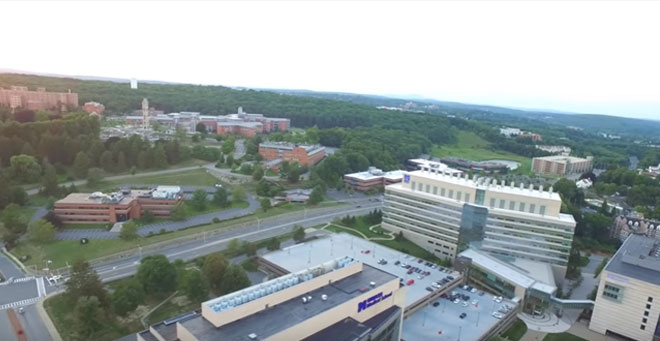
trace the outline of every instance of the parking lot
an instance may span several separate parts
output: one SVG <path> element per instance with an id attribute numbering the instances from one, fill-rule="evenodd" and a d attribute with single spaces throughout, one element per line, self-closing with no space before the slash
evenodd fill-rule
<path id="1" fill-rule="evenodd" d="M 290 272 L 294 272 L 344 256 L 348 256 L 369 265 L 387 272 L 400 278 L 401 282 L 407 287 L 406 300 L 406 308 L 426 297 L 445 288 L 452 279 L 458 279 L 461 274 L 450 269 L 445 269 L 403 253 L 351 235 L 346 233 L 338 233 L 312 241 L 291 246 L 282 250 L 269 253 L 261 257 L 266 260 Z"/>
<path id="2" fill-rule="evenodd" d="M 447 298 L 441 298 L 433 301 L 404 320 L 402 338 L 407 341 L 424 340 L 477 340 L 504 318 L 507 313 L 512 313 L 516 303 L 503 299 L 495 301 L 495 296 L 474 289 L 470 290 L 465 290 L 461 288 L 456 288 L 450 292 Z M 508 306 L 509 311 L 505 310 L 503 306 Z M 493 316 L 495 312 L 497 317 Z"/>

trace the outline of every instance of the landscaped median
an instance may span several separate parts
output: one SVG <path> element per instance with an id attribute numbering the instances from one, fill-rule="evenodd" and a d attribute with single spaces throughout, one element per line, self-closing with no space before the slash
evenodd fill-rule
<path id="1" fill-rule="evenodd" d="M 65 268 L 78 259 L 83 259 L 95 263 L 122 256 L 126 257 L 137 254 L 139 247 L 145 252 L 152 249 L 159 249 L 169 245 L 204 238 L 204 234 L 209 237 L 217 233 L 221 233 L 233 229 L 255 224 L 258 220 L 302 211 L 306 209 L 310 212 L 317 213 L 321 210 L 335 208 L 343 204 L 333 203 L 322 203 L 316 208 L 309 208 L 304 206 L 287 203 L 273 208 L 265 212 L 259 210 L 252 214 L 216 223 L 211 223 L 172 232 L 134 239 L 128 241 L 120 239 L 90 239 L 87 244 L 82 244 L 77 240 L 56 241 L 43 245 L 38 245 L 28 241 L 22 242 L 10 252 L 18 258 L 28 255 L 29 259 L 24 264 L 36 270 L 47 267 L 48 260 L 52 261 L 50 269 Z"/>

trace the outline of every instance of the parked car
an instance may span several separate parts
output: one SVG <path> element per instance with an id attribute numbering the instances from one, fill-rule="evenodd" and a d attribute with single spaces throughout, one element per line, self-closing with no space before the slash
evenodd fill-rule
<path id="1" fill-rule="evenodd" d="M 460 300 L 458 299 L 456 299 L 452 302 L 456 304 L 460 303 Z"/>
<path id="2" fill-rule="evenodd" d="M 476 299 L 471 302 L 473 306 L 474 305 L 477 305 L 479 301 Z"/>
<path id="3" fill-rule="evenodd" d="M 435 307 L 439 306 L 440 303 L 436 301 L 437 302 L 435 302 L 432 304 L 434 308 Z"/>
<path id="4" fill-rule="evenodd" d="M 426 287 L 425 289 L 430 292 L 433 292 L 433 289 L 430 287 Z"/>
<path id="5" fill-rule="evenodd" d="M 477 293 L 477 289 L 475 288 L 473 288 L 469 291 L 472 293 Z"/>
<path id="6" fill-rule="evenodd" d="M 462 305 L 464 307 L 468 307 L 469 304 L 467 302 L 463 302 Z"/>
<path id="7" fill-rule="evenodd" d="M 461 313 L 459 316 L 460 319 L 464 319 L 467 315 L 466 313 Z"/>
<path id="8" fill-rule="evenodd" d="M 406 285 L 407 285 L 409 286 L 414 284 L 414 280 L 413 279 L 409 280 L 407 283 L 406 281 Z"/>
<path id="9" fill-rule="evenodd" d="M 493 312 L 492 315 L 494 317 L 498 319 L 500 319 L 504 316 L 502 314 L 497 312 Z"/>
<path id="10" fill-rule="evenodd" d="M 479 291 L 478 294 L 480 296 L 482 296 L 486 293 L 483 291 Z"/>
<path id="11" fill-rule="evenodd" d="M 397 266 L 401 264 L 401 262 L 397 260 L 394 264 L 394 265 L 398 265 Z"/>

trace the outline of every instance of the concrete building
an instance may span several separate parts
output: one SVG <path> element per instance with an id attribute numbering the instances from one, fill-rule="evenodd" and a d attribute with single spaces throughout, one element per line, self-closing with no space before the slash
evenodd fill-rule
<path id="1" fill-rule="evenodd" d="M 557 175 L 580 174 L 591 171 L 593 167 L 593 157 L 589 156 L 586 158 L 581 158 L 569 156 L 548 156 L 546 157 L 535 157 L 532 161 L 532 172 L 539 174 L 553 174 Z"/>
<path id="2" fill-rule="evenodd" d="M 564 156 L 569 156 L 572 150 L 570 147 L 558 145 L 535 145 L 535 148 L 544 151 L 548 152 L 552 154 L 556 154 Z"/>
<path id="3" fill-rule="evenodd" d="M 218 116 L 217 134 L 221 135 L 234 134 L 246 137 L 252 137 L 257 134 L 281 131 L 288 131 L 290 127 L 290 120 L 285 118 L 276 118 L 266 117 L 260 114 L 252 114 L 244 112 L 241 106 L 239 107 L 237 113 L 224 116 Z"/>
<path id="4" fill-rule="evenodd" d="M 463 174 L 463 171 L 456 169 L 450 168 L 448 165 L 438 161 L 433 160 L 421 159 L 408 159 L 405 164 L 406 170 L 411 171 L 417 170 L 432 169 L 449 174 L 458 175 Z"/>
<path id="5" fill-rule="evenodd" d="M 318 145 L 298 145 L 286 142 L 264 142 L 259 145 L 259 153 L 263 158 L 264 161 L 270 161 L 279 160 L 291 162 L 296 162 L 302 166 L 310 167 L 321 161 L 325 155 L 325 147 Z"/>
<path id="6" fill-rule="evenodd" d="M 105 194 L 100 192 L 90 193 L 71 193 L 66 197 L 55 202 L 54 207 L 55 214 L 65 223 L 112 223 L 134 219 L 139 219 L 145 211 L 149 210 L 158 218 L 168 218 L 173 207 L 184 199 L 180 186 L 158 186 L 155 190 L 124 190 L 115 193 Z"/>
<path id="7" fill-rule="evenodd" d="M 137 340 L 186 341 L 201 340 L 265 340 L 274 341 L 305 340 L 309 341 L 332 340 L 353 340 L 362 341 L 373 340 L 396 341 L 400 340 L 406 288 L 400 286 L 397 277 L 348 257 L 341 257 L 336 259 L 311 267 L 202 303 L 200 311 L 196 311 L 153 325 L 149 329 L 137 334 Z"/>
<path id="8" fill-rule="evenodd" d="M 629 340 L 650 341 L 660 339 L 660 264 L 660 241 L 640 235 L 630 235 L 601 272 L 597 295 L 589 329 L 602 334 L 617 336 Z"/>
<path id="9" fill-rule="evenodd" d="M 401 182 L 405 171 L 399 170 L 386 172 L 374 167 L 369 167 L 367 171 L 349 174 L 344 175 L 344 181 L 347 186 L 357 191 L 368 191 L 380 188 L 395 183 Z"/>
<path id="10" fill-rule="evenodd" d="M 386 186 L 382 227 L 396 233 L 402 232 L 405 237 L 439 257 L 453 260 L 460 251 L 465 249 L 471 244 L 503 259 L 526 259 L 551 264 L 556 278 L 564 279 L 576 223 L 572 216 L 560 213 L 561 198 L 551 190 L 538 189 L 510 184 L 483 177 L 454 176 L 431 170 L 421 170 L 405 173 L 403 182 Z"/>
<path id="11" fill-rule="evenodd" d="M 657 232 L 660 228 L 660 221 L 646 219 L 642 218 L 620 215 L 615 218 L 611 228 L 610 229 L 610 237 L 615 238 L 621 241 L 625 241 L 631 234 L 642 235 L 652 238 L 660 239 L 660 233 Z"/>
<path id="12" fill-rule="evenodd" d="M 483 172 L 487 174 L 507 172 L 509 168 L 505 163 L 489 161 L 473 161 L 465 159 L 453 157 L 446 157 L 440 159 L 440 161 L 450 167 L 467 172 L 469 171 L 478 172 Z"/>
<path id="13" fill-rule="evenodd" d="M 84 110 L 90 114 L 101 116 L 105 110 L 105 106 L 103 104 L 96 102 L 86 102 L 83 106 L 83 110 Z"/>
<path id="14" fill-rule="evenodd" d="M 52 110 L 67 111 L 69 107 L 76 109 L 79 105 L 77 93 L 67 92 L 48 92 L 42 87 L 37 88 L 35 92 L 30 90 L 24 86 L 12 86 L 8 89 L 0 88 L 0 106 L 6 106 L 12 109 L 45 110 Z"/>
<path id="15" fill-rule="evenodd" d="M 523 133 L 522 132 L 520 129 L 517 128 L 505 127 L 504 128 L 500 128 L 500 134 L 501 134 L 507 137 L 517 136 Z"/>

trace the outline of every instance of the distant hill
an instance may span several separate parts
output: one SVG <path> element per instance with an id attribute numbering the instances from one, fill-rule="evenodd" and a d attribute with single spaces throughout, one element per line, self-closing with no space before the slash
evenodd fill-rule
<path id="1" fill-rule="evenodd" d="M 620 117 L 607 115 L 568 113 L 561 112 L 525 109 L 518 109 L 494 106 L 443 101 L 429 99 L 421 100 L 336 92 L 319 92 L 304 90 L 292 90 L 273 89 L 269 91 L 294 95 L 353 102 L 368 105 L 407 108 L 411 110 L 419 110 L 434 114 L 455 115 L 494 123 L 500 125 L 515 125 L 520 123 L 533 126 L 541 124 L 559 125 L 565 127 L 577 127 L 589 132 L 596 133 L 602 132 L 609 134 L 645 138 L 654 137 L 660 129 L 660 121 Z"/>

